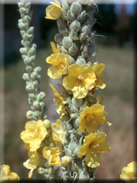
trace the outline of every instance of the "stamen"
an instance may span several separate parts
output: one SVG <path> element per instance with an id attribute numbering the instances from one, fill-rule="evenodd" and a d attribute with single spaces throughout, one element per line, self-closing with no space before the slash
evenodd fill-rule
<path id="1" fill-rule="evenodd" d="M 58 102 L 54 105 L 57 105 L 61 103 L 61 100 L 57 97 L 56 96 L 52 99 L 56 102 Z"/>
<path id="2" fill-rule="evenodd" d="M 80 75 L 76 78 L 78 78 L 78 80 L 84 80 L 84 76 Z"/>

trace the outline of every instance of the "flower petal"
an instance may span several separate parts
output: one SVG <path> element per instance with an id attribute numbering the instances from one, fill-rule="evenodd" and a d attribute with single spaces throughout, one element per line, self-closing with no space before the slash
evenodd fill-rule
<path id="1" fill-rule="evenodd" d="M 79 99 L 83 98 L 87 95 L 88 91 L 82 83 L 81 85 L 79 84 L 78 86 L 74 86 L 72 90 L 72 91 L 74 95 L 74 97 Z"/>
<path id="2" fill-rule="evenodd" d="M 69 90 L 70 90 L 74 87 L 77 80 L 75 77 L 70 75 L 71 76 L 67 76 L 63 79 L 62 83 L 65 88 Z"/>
<path id="3" fill-rule="evenodd" d="M 95 152 L 96 153 L 92 153 L 88 152 L 86 155 L 86 159 L 85 159 L 87 166 L 92 167 L 90 168 L 95 168 L 99 166 L 100 164 L 100 162 L 101 158 L 99 154 Z"/>
<path id="4" fill-rule="evenodd" d="M 55 44 L 56 43 L 52 42 L 50 43 L 54 54 L 56 54 L 60 53 L 59 47 L 57 43 L 57 47 L 56 49 Z"/>
<path id="5" fill-rule="evenodd" d="M 105 68 L 105 64 L 95 64 L 92 68 L 95 73 L 99 74 L 103 73 L 102 72 Z"/>
<path id="6" fill-rule="evenodd" d="M 49 77 L 55 79 L 59 79 L 62 75 L 62 74 L 59 69 L 58 71 L 55 67 L 56 66 L 51 66 L 48 70 L 48 72 L 47 73 Z"/>
<path id="7" fill-rule="evenodd" d="M 33 130 L 37 127 L 35 127 L 36 125 L 37 124 L 31 121 L 28 121 L 25 125 L 25 129 Z"/>

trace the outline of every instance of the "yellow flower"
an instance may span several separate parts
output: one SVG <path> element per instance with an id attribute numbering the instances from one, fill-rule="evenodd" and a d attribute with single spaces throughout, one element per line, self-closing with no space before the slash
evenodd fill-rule
<path id="1" fill-rule="evenodd" d="M 93 71 L 91 66 L 85 64 L 80 66 L 76 64 L 73 64 L 68 67 L 68 76 L 65 77 L 62 82 L 63 82 L 63 86 L 68 90 L 72 90 L 73 93 L 75 98 L 79 98 L 77 99 L 84 98 L 87 94 L 89 89 L 90 91 L 93 87 L 94 88 L 96 77 L 95 73 Z"/>
<path id="2" fill-rule="evenodd" d="M 63 134 L 63 130 L 61 120 L 58 119 L 56 122 L 57 123 L 52 123 L 52 128 L 55 132 L 53 134 L 53 140 L 58 143 L 59 142 L 62 144 L 64 144 Z"/>
<path id="3" fill-rule="evenodd" d="M 20 179 L 18 175 L 16 173 L 12 172 L 11 173 L 10 166 L 9 165 L 5 165 L 4 163 L 4 165 L 0 167 L 0 182 L 5 181 L 14 181 L 12 180 L 17 181 L 21 180 Z"/>
<path id="4" fill-rule="evenodd" d="M 61 150 L 60 147 L 54 147 L 50 148 L 49 146 L 45 146 L 43 150 L 43 157 L 47 159 L 49 164 L 49 166 L 61 166 L 61 162 L 59 156 L 61 154 Z"/>
<path id="5" fill-rule="evenodd" d="M 106 86 L 106 84 L 104 84 L 104 79 L 101 74 L 105 67 L 105 65 L 103 64 L 97 64 L 99 63 L 96 64 L 92 67 L 93 71 L 96 75 L 96 77 L 95 86 L 99 88 L 104 89 Z"/>
<path id="6" fill-rule="evenodd" d="M 88 133 L 92 133 L 97 132 L 97 127 L 100 123 L 101 124 L 107 123 L 106 118 L 106 112 L 104 110 L 104 106 L 100 104 L 95 104 L 90 107 L 86 106 L 80 116 L 81 118 L 79 124 L 78 132 L 79 130 L 79 132 L 83 132 L 86 128 L 86 130 Z"/>
<path id="7" fill-rule="evenodd" d="M 31 178 L 33 174 L 34 169 L 36 169 L 39 164 L 40 161 L 37 151 L 33 152 L 30 152 L 29 150 L 28 154 L 30 159 L 29 159 L 25 162 L 22 164 L 28 169 L 30 169 L 30 171 L 28 175 L 28 178 Z"/>
<path id="8" fill-rule="evenodd" d="M 60 53 L 58 45 L 57 44 L 57 49 L 55 48 L 55 44 L 52 42 L 51 44 L 53 52 L 55 53 L 53 54 L 46 59 L 46 62 L 52 65 L 48 70 L 47 75 L 48 73 L 48 76 L 54 79 L 58 79 L 61 78 L 62 75 L 67 73 L 67 68 L 70 61 L 68 55 L 63 53 Z"/>
<path id="9" fill-rule="evenodd" d="M 45 127 L 44 126 L 43 122 L 40 120 L 38 120 L 37 123 L 35 123 L 31 121 L 27 122 L 25 126 L 25 129 L 27 130 L 22 131 L 20 135 L 21 139 L 25 142 L 23 143 L 26 143 L 28 148 L 28 144 L 29 146 L 30 149 L 29 149 L 32 153 L 32 151 L 36 151 L 40 146 L 41 143 L 44 139 L 47 134 L 47 131 Z"/>
<path id="10" fill-rule="evenodd" d="M 57 110 L 56 110 L 59 115 L 60 113 L 60 118 L 61 118 L 65 115 L 66 111 L 65 110 L 65 106 L 64 105 L 68 102 L 64 101 L 64 99 L 57 91 L 54 86 L 55 85 L 50 84 L 50 86 L 52 89 L 54 93 L 54 98 L 52 99 L 56 102 L 58 102 L 54 105 L 58 105 Z"/>
<path id="11" fill-rule="evenodd" d="M 59 18 L 62 14 L 62 11 L 61 6 L 59 2 L 60 1 L 54 0 L 54 2 L 49 2 L 54 5 L 49 5 L 46 9 L 46 14 L 45 18 L 47 19 L 51 19 L 55 20 Z"/>
<path id="12" fill-rule="evenodd" d="M 100 164 L 101 156 L 100 158 L 100 153 L 106 152 L 105 153 L 109 152 L 110 148 L 109 144 L 105 142 L 106 134 L 102 132 L 99 133 L 92 133 L 85 137 L 84 142 L 84 143 L 80 148 L 78 153 L 77 154 L 79 158 L 80 158 L 85 155 L 86 155 L 86 159 L 85 159 L 87 166 L 91 167 L 92 168 L 98 167 Z"/>
<path id="13" fill-rule="evenodd" d="M 125 166 L 122 170 L 122 175 L 121 173 L 120 178 L 126 181 L 131 181 L 135 183 L 136 181 L 137 183 L 137 162 L 133 161 L 134 162 L 129 163 L 126 168 Z"/>

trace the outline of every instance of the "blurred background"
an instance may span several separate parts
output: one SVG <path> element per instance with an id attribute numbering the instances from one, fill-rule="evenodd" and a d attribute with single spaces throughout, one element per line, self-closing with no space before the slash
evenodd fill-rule
<path id="1" fill-rule="evenodd" d="M 135 14 L 137 5 L 137 1 L 127 4 L 122 1 L 118 4 L 115 0 L 110 4 L 106 3 L 98 4 L 99 12 L 95 13 L 95 15 L 97 22 L 93 28 L 96 33 L 95 41 L 97 53 L 97 58 L 99 63 L 103 63 L 107 66 L 103 72 L 103 76 L 107 87 L 103 90 L 101 90 L 97 93 L 103 96 L 105 108 L 109 122 L 111 122 L 112 126 L 103 125 L 99 127 L 99 130 L 106 133 L 107 137 L 106 141 L 110 143 L 111 149 L 108 154 L 102 154 L 101 166 L 97 168 L 96 179 L 107 180 L 111 179 L 115 180 L 119 178 L 122 168 L 135 159 L 135 142 L 134 119 L 135 108 L 134 107 L 134 64 L 136 40 L 136 19 Z M 30 108 L 27 99 L 27 93 L 25 90 L 25 83 L 22 76 L 25 71 L 25 67 L 19 52 L 21 38 L 17 24 L 19 17 L 20 19 L 18 8 L 16 4 L 1 4 L 1 11 L 3 8 L 3 17 L 4 35 L 3 39 L 4 43 L 4 64 L 1 63 L 0 76 L 2 77 L 4 72 L 4 86 L 0 88 L 0 100 L 4 99 L 4 158 L 2 162 L 11 166 L 11 170 L 19 174 L 21 179 L 27 179 L 29 170 L 28 170 L 21 164 L 28 159 L 27 151 L 25 150 L 23 141 L 20 138 L 20 133 L 24 130 L 24 126 L 27 121 L 26 113 Z M 35 27 L 35 36 L 34 41 L 37 45 L 37 55 L 36 66 L 41 66 L 42 68 L 41 75 L 42 77 L 40 85 L 41 90 L 46 92 L 47 96 L 45 101 L 49 109 L 48 111 L 49 119 L 55 122 L 59 115 L 51 113 L 55 107 L 52 100 L 53 94 L 48 84 L 50 81 L 47 75 L 47 70 L 50 66 L 44 61 L 52 52 L 49 42 L 54 41 L 54 36 L 58 31 L 56 21 L 45 19 L 45 9 L 48 4 L 33 4 L 31 8 L 33 12 L 33 16 L 31 25 Z M 35 169 L 32 179 L 41 178 Z"/>

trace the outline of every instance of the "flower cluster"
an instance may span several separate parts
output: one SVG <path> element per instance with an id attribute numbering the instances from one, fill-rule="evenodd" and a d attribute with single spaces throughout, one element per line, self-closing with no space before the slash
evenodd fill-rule
<path id="1" fill-rule="evenodd" d="M 12 181 L 16 182 L 20 180 L 19 176 L 17 174 L 13 172 L 11 172 L 10 167 L 9 165 L 5 165 L 5 164 L 1 166 L 0 169 L 0 182 L 6 181 L 10 181 L 14 182 Z"/>
<path id="2" fill-rule="evenodd" d="M 82 133 L 86 132 L 86 135 L 82 143 L 79 147 L 76 154 L 80 158 L 85 157 L 85 161 L 88 167 L 93 168 L 100 166 L 100 153 L 106 152 L 105 153 L 109 152 L 110 148 L 109 144 L 105 142 L 106 134 L 98 131 L 98 125 L 107 123 L 110 127 L 111 124 L 106 120 L 106 113 L 104 109 L 102 96 L 98 96 L 94 97 L 98 89 L 104 89 L 106 85 L 102 76 L 102 72 L 106 66 L 104 64 L 100 64 L 96 61 L 89 61 L 86 55 L 87 54 L 85 49 L 90 49 L 87 47 L 84 48 L 85 44 L 90 45 L 86 37 L 86 35 L 90 33 L 89 27 L 86 26 L 81 29 L 81 25 L 76 19 L 79 13 L 82 17 L 83 16 L 81 12 L 82 10 L 81 4 L 77 2 L 72 3 L 69 10 L 69 5 L 65 2 L 62 7 L 59 2 L 55 0 L 54 4 L 46 8 L 46 19 L 57 19 L 57 22 L 60 34 L 54 37 L 57 43 L 57 49 L 52 41 L 51 45 L 53 52 L 46 60 L 46 62 L 52 65 L 48 70 L 47 74 L 50 78 L 55 79 L 62 78 L 62 85 L 61 89 L 64 93 L 58 93 L 54 86 L 50 84 L 51 87 L 54 93 L 54 98 L 52 99 L 58 103 L 54 104 L 58 106 L 56 110 L 62 120 L 57 121 L 56 127 L 60 128 L 61 122 L 65 129 L 67 124 L 63 122 L 66 116 L 70 115 L 73 119 L 77 117 L 78 121 L 78 129 L 75 124 L 74 126 L 76 129 L 77 133 Z M 78 113 L 77 105 L 78 101 L 86 101 L 88 96 L 93 99 L 89 106 L 88 102 Z M 65 167 L 70 162 L 70 156 L 64 156 L 62 159 Z M 82 50 L 79 55 L 75 56 L 78 52 L 77 42 L 81 45 L 80 49 Z M 71 104 L 70 98 L 74 98 L 76 102 Z M 67 33 L 67 28 L 66 28 L 69 23 L 69 33 Z M 64 26 L 66 31 L 63 32 L 62 26 Z M 74 144 L 72 138 L 70 144 Z M 78 38 L 78 31 L 81 34 Z M 52 127 L 55 129 L 55 123 Z M 62 137 L 62 131 L 60 133 L 61 137 Z M 74 39 L 75 36 L 78 39 Z M 65 25 L 65 20 L 67 22 Z M 72 149 L 72 147 L 69 148 Z"/>
<path id="3" fill-rule="evenodd" d="M 58 79 L 62 77 L 63 77 L 62 85 L 68 90 L 71 90 L 73 93 L 74 97 L 80 99 L 86 97 L 89 91 L 90 91 L 94 88 L 99 88 L 104 89 L 106 85 L 104 84 L 104 80 L 101 74 L 105 67 L 105 65 L 96 63 L 92 66 L 90 66 L 86 64 L 81 65 L 81 66 L 77 64 L 73 64 L 69 65 L 69 57 L 67 54 L 61 53 L 60 53 L 58 44 L 56 50 L 55 45 L 52 41 L 51 45 L 54 53 L 46 59 L 46 62 L 51 64 L 52 66 L 49 68 L 47 73 L 49 77 L 53 78 L 54 79 Z"/>
<path id="4" fill-rule="evenodd" d="M 39 166 L 42 166 L 42 163 L 46 162 L 43 160 L 46 159 L 48 163 L 49 166 L 60 166 L 61 164 L 61 162 L 59 156 L 61 153 L 61 147 L 59 144 L 63 145 L 63 138 L 61 135 L 61 125 L 57 119 L 57 122 L 54 124 L 52 124 L 53 128 L 51 126 L 50 122 L 47 120 L 44 121 L 38 120 L 36 124 L 32 121 L 28 121 L 25 126 L 25 130 L 21 132 L 20 136 L 22 140 L 23 140 L 25 144 L 25 148 L 29 151 L 28 153 L 29 159 L 25 162 L 22 164 L 28 169 L 30 169 L 29 176 L 27 177 L 31 178 L 34 170 Z M 57 130 L 57 124 L 60 125 L 60 130 Z M 50 147 L 51 143 L 53 147 Z M 54 130 L 55 132 L 52 131 Z"/>

